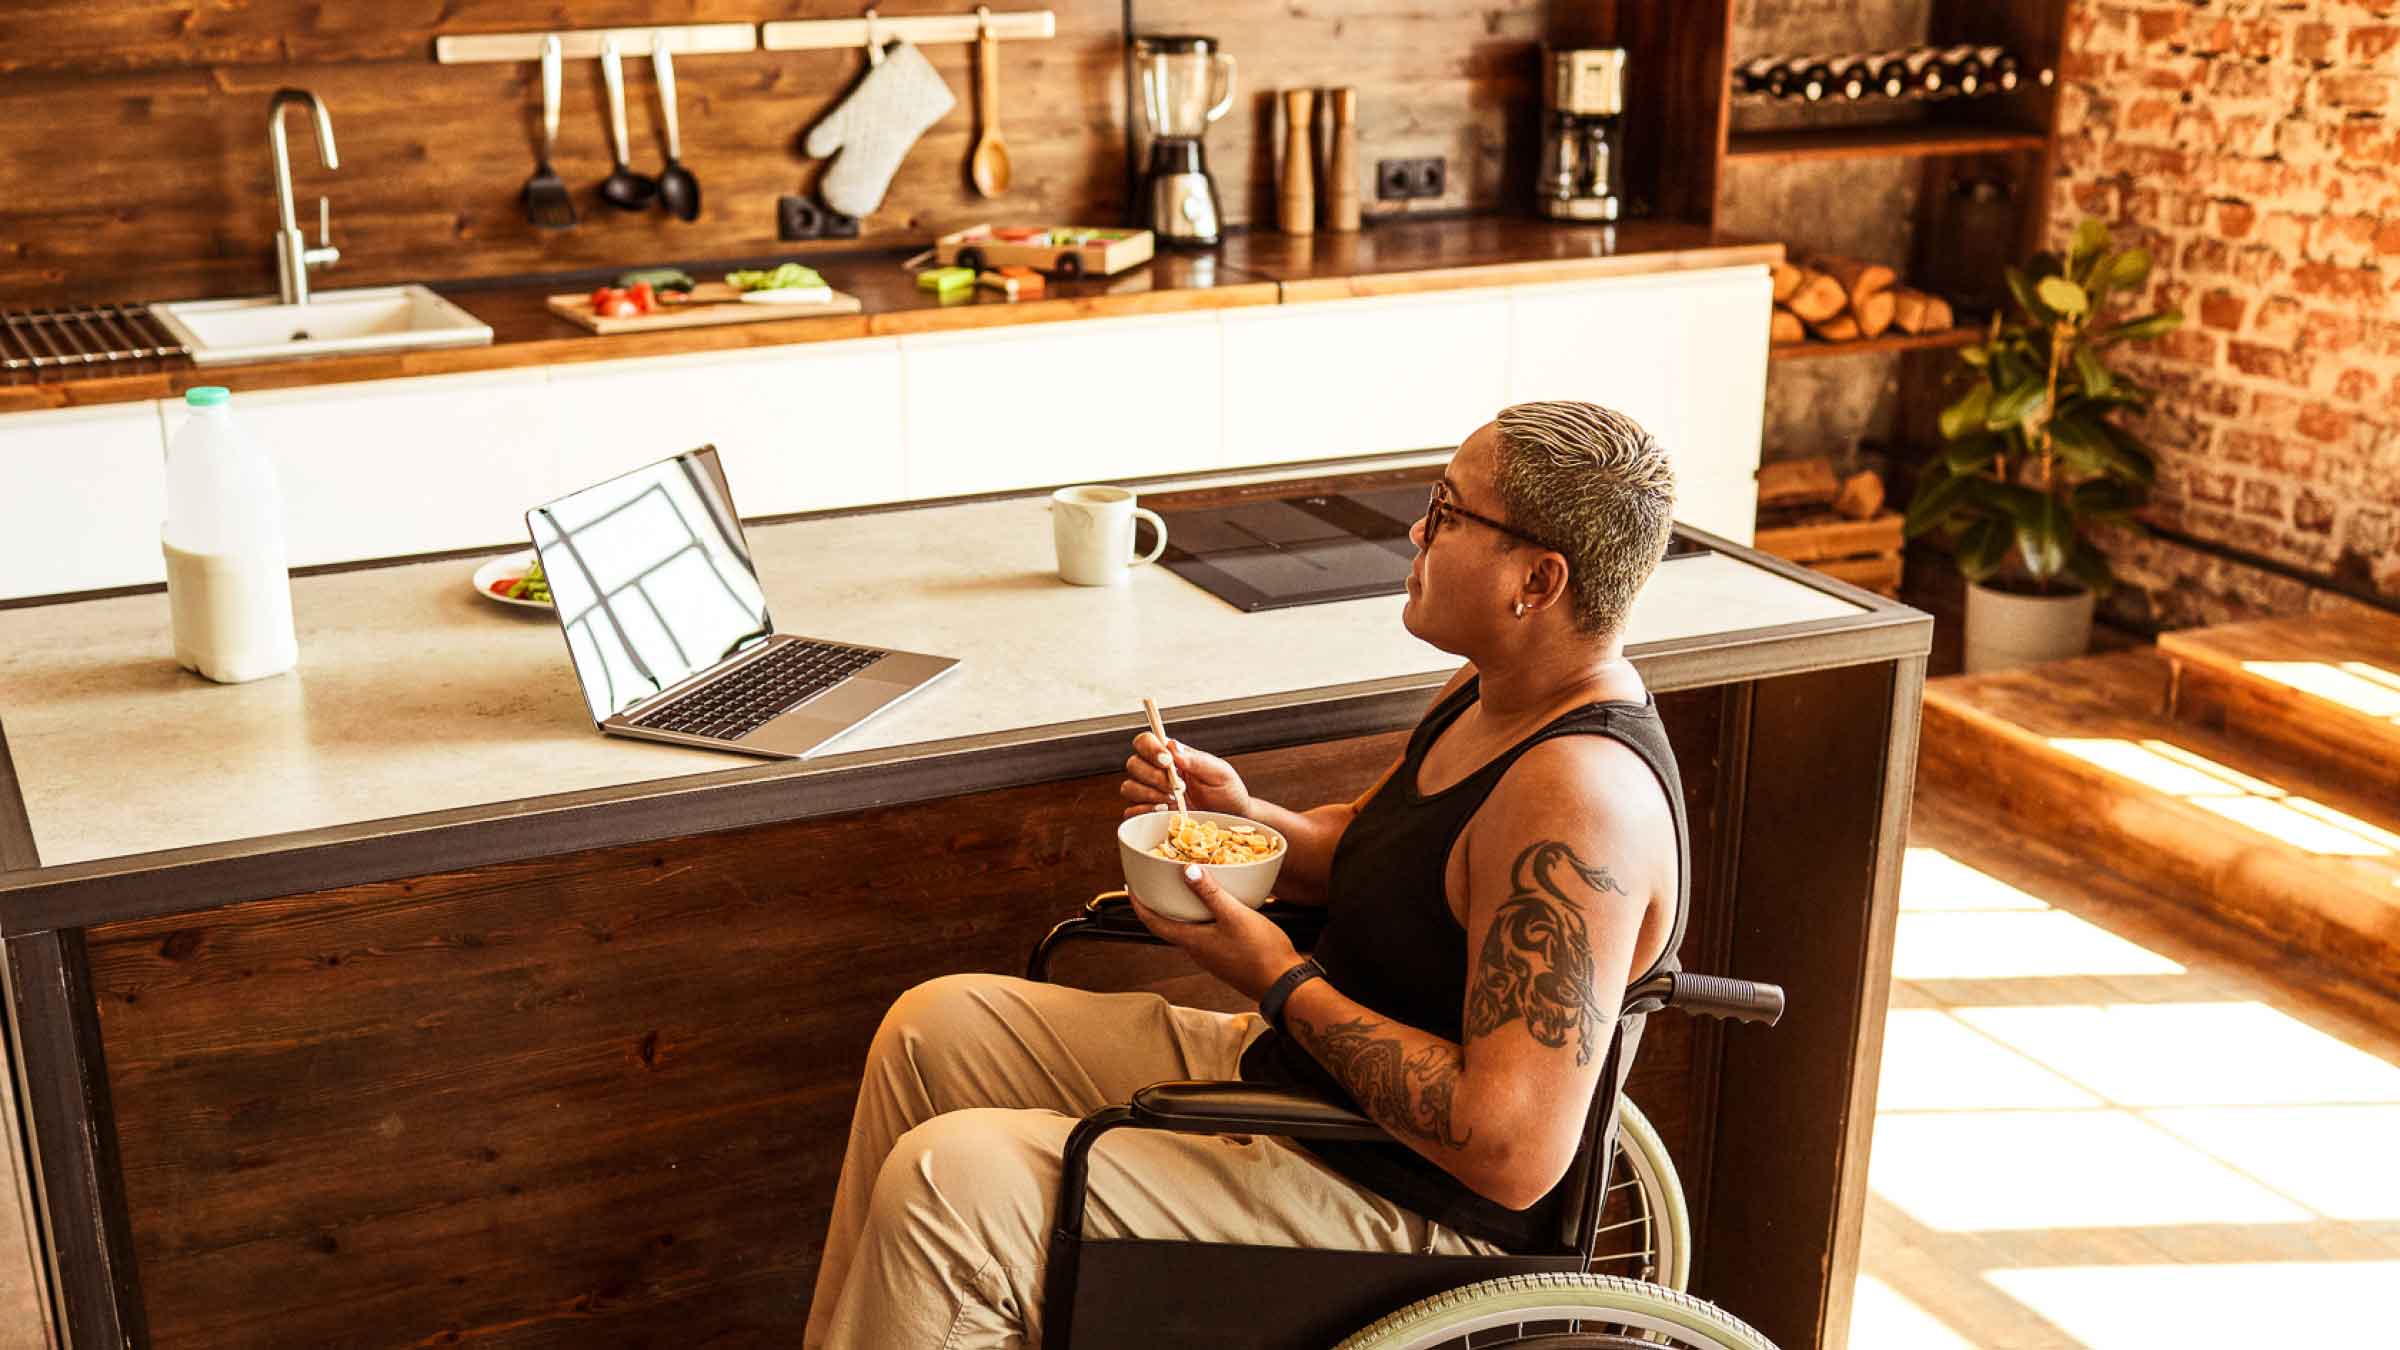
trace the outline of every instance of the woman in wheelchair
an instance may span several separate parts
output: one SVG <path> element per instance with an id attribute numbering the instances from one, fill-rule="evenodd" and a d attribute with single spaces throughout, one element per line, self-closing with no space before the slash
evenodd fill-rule
<path id="1" fill-rule="evenodd" d="M 1266 822 L 1290 841 L 1278 902 L 1325 905 L 1322 935 L 1305 958 L 1278 924 L 1194 880 L 1215 921 L 1183 924 L 1136 909 L 1150 930 L 1260 1007 L 1237 1016 L 1175 1006 L 1150 993 L 1097 994 L 1000 976 L 955 975 L 912 989 L 892 1006 L 870 1050 L 805 1337 L 809 1348 L 1013 1347 L 1040 1344 L 1042 1264 L 1057 1201 L 1062 1146 L 1078 1119 L 1163 1079 L 1310 1087 L 1373 1118 L 1396 1144 L 1119 1130 L 1091 1155 L 1085 1232 L 1097 1235 L 1449 1255 L 1524 1250 L 1560 1228 L 1561 1180 L 1583 1147 L 1604 1063 L 1631 1064 L 1633 1025 L 1613 1062 L 1607 1054 L 1627 986 L 1671 962 L 1680 936 L 1688 851 L 1677 772 L 1656 708 L 1621 648 L 1627 612 L 1667 545 L 1674 486 L 1666 452 L 1630 418 L 1586 403 L 1552 402 L 1510 407 L 1459 446 L 1419 523 L 1402 622 L 1418 638 L 1465 659 L 1391 769 L 1359 800 L 1296 812 L 1252 796 L 1231 764 L 1192 747 L 1137 735 L 1121 789 L 1131 812 L 1165 810 L 1172 773 L 1196 806 Z"/>

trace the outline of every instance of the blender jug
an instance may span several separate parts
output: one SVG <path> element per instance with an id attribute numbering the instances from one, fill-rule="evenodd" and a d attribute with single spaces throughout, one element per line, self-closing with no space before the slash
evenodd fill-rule
<path id="1" fill-rule="evenodd" d="M 1219 50 L 1213 38 L 1195 36 L 1145 36 L 1131 41 L 1132 77 L 1141 100 L 1144 128 L 1149 138 L 1148 167 L 1140 197 L 1146 222 L 1164 244 L 1203 248 L 1219 242 L 1221 213 L 1214 184 L 1207 171 L 1201 141 L 1208 125 L 1225 115 L 1233 101 L 1235 62 Z"/>

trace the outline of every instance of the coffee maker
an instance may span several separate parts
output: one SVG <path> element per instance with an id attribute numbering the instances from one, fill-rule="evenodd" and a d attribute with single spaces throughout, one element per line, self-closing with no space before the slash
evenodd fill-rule
<path id="1" fill-rule="evenodd" d="M 1195 36 L 1145 36 L 1132 39 L 1132 77 L 1139 94 L 1151 150 L 1140 197 L 1147 224 L 1161 242 L 1172 246 L 1208 247 L 1221 241 L 1219 198 L 1203 157 L 1201 139 L 1209 125 L 1224 115 L 1232 104 L 1235 62 L 1219 50 L 1214 38 Z"/>
<path id="2" fill-rule="evenodd" d="M 1622 48 L 1544 50 L 1544 139 L 1538 194 L 1542 214 L 1559 219 L 1611 222 L 1619 220 L 1623 182 L 1620 152 L 1626 54 Z"/>

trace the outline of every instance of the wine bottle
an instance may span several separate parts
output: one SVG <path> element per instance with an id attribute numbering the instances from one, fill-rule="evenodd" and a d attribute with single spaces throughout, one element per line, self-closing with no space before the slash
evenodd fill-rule
<path id="1" fill-rule="evenodd" d="M 1855 101 L 1865 98 L 1875 82 L 1866 56 L 1851 57 L 1835 71 L 1833 84 L 1837 92 L 1846 100 Z"/>
<path id="2" fill-rule="evenodd" d="M 1974 97 L 1986 92 L 1986 81 L 1988 70 L 1979 48 L 1964 43 L 1947 49 L 1942 54 L 1939 62 L 1951 91 L 1960 97 Z"/>
<path id="3" fill-rule="evenodd" d="M 1758 57 L 1744 64 L 1735 72 L 1735 88 L 1739 94 L 1782 98 L 1788 93 L 1789 85 L 1788 75 L 1784 74 L 1785 63 L 1774 57 Z"/>
<path id="4" fill-rule="evenodd" d="M 1885 99 L 1898 99 L 1905 97 L 1910 88 L 1910 74 L 1899 53 L 1886 51 L 1873 54 L 1868 60 L 1872 83 L 1876 91 Z"/>
<path id="5" fill-rule="evenodd" d="M 2003 49 L 1993 48 L 1989 63 L 1989 78 L 1993 87 L 2002 92 L 2011 92 L 2019 88 L 2022 81 L 2022 68 L 2018 58 Z"/>
<path id="6" fill-rule="evenodd" d="M 1908 49 L 1900 58 L 1908 75 L 1911 90 L 1922 97 L 1939 97 L 1948 90 L 1947 76 L 1938 59 L 1939 52 L 1933 48 L 1920 47 Z"/>
<path id="7" fill-rule="evenodd" d="M 1802 100 L 1813 103 L 1822 101 L 1832 89 L 1835 83 L 1833 71 L 1825 61 L 1811 58 L 1797 73 L 1793 82 L 1793 93 Z"/>

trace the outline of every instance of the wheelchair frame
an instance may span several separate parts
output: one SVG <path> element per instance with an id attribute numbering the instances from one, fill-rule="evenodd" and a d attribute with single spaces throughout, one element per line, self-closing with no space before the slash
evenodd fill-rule
<path id="1" fill-rule="evenodd" d="M 1234 1344 L 1261 1350 L 1321 1350 L 1406 1304 L 1466 1284 L 1507 1275 L 1583 1272 L 1590 1262 L 1613 1153 L 1603 1146 L 1615 1124 L 1621 1034 L 1613 1029 L 1585 1131 L 1553 1250 L 1482 1257 L 1349 1251 L 1148 1239 L 1093 1239 L 1083 1236 L 1090 1151 L 1112 1129 L 1139 1128 L 1198 1134 L 1266 1134 L 1298 1139 L 1389 1141 L 1390 1136 L 1367 1116 L 1303 1093 L 1236 1082 L 1164 1082 L 1138 1090 L 1127 1105 L 1105 1107 L 1078 1122 L 1066 1144 L 1044 1279 L 1042 1350 L 1067 1350 L 1078 1327 L 1107 1346 L 1139 1344 L 1147 1350 L 1219 1350 Z M 1695 1013 L 1775 1023 L 1784 1007 L 1780 988 L 1738 980 L 1665 971 L 1628 990 L 1620 1016 L 1674 1007 Z M 1046 982 L 1049 959 L 1065 942 L 1080 940 L 1165 945 L 1142 925 L 1122 891 L 1100 894 L 1045 936 L 1028 961 L 1027 978 Z M 1270 902 L 1258 911 L 1284 928 L 1302 950 L 1312 946 L 1327 917 L 1317 908 Z M 1264 1333 L 1255 1320 L 1260 1307 L 1274 1308 L 1278 1326 Z"/>

